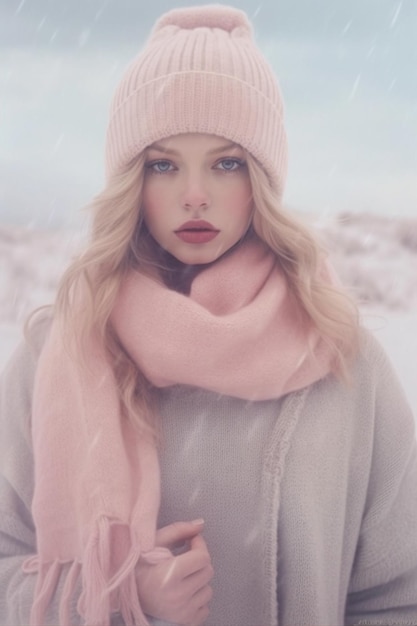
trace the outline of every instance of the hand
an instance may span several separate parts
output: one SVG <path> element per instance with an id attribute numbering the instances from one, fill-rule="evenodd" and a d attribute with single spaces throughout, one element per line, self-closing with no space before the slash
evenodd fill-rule
<path id="1" fill-rule="evenodd" d="M 173 622 L 182 626 L 201 626 L 207 618 L 209 613 L 208 604 L 212 596 L 212 590 L 209 583 L 213 576 L 213 570 L 206 543 L 200 534 L 204 523 L 184 522 L 178 522 L 159 529 L 156 534 L 156 546 L 172 549 L 178 543 L 189 541 L 189 547 L 187 551 L 154 564 L 150 564 L 140 559 L 136 567 L 136 576 L 138 591 L 143 611 L 150 616 L 163 620 Z"/>

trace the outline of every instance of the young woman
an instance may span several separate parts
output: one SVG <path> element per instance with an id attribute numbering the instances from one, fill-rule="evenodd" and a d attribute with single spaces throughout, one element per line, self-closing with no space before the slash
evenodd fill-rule
<path id="1" fill-rule="evenodd" d="M 32 319 L 27 342 L 19 348 L 3 374 L 1 393 L 0 574 L 0 624 L 86 624 L 90 626 L 164 624 L 227 626 L 289 626 L 417 623 L 417 454 L 413 417 L 388 360 L 375 340 L 360 328 L 356 308 L 340 288 L 311 232 L 281 206 L 288 159 L 281 96 L 274 74 L 254 44 L 246 14 L 228 7 L 214 5 L 172 11 L 160 18 L 144 50 L 127 69 L 113 100 L 107 138 L 107 185 L 93 203 L 93 224 L 89 244 L 64 275 L 53 311 Z"/>

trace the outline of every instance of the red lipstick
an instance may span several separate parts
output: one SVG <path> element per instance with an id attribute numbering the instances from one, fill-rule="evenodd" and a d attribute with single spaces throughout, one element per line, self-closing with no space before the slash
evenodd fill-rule
<path id="1" fill-rule="evenodd" d="M 179 227 L 174 233 L 183 241 L 187 243 L 196 244 L 206 243 L 214 239 L 220 231 L 211 224 L 203 220 L 190 220 Z"/>

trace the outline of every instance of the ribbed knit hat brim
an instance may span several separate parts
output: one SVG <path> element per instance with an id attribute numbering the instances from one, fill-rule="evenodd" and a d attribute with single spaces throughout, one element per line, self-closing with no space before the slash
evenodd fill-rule
<path id="1" fill-rule="evenodd" d="M 283 121 L 283 103 L 278 83 L 268 63 L 253 42 L 250 25 L 244 12 L 229 7 L 210 5 L 171 11 L 159 20 L 145 48 L 127 69 L 114 95 L 107 135 L 106 154 L 107 175 L 111 176 L 154 142 L 173 135 L 185 133 L 203 133 L 214 134 L 231 140 L 241 145 L 261 163 L 278 192 L 283 192 L 287 169 L 287 141 Z"/>

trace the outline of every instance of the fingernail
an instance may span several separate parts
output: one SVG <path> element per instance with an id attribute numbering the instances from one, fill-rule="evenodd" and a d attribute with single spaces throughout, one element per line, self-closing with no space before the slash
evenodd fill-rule
<path id="1" fill-rule="evenodd" d="M 200 518 L 193 520 L 190 522 L 195 525 L 200 525 L 204 524 L 204 519 Z"/>

